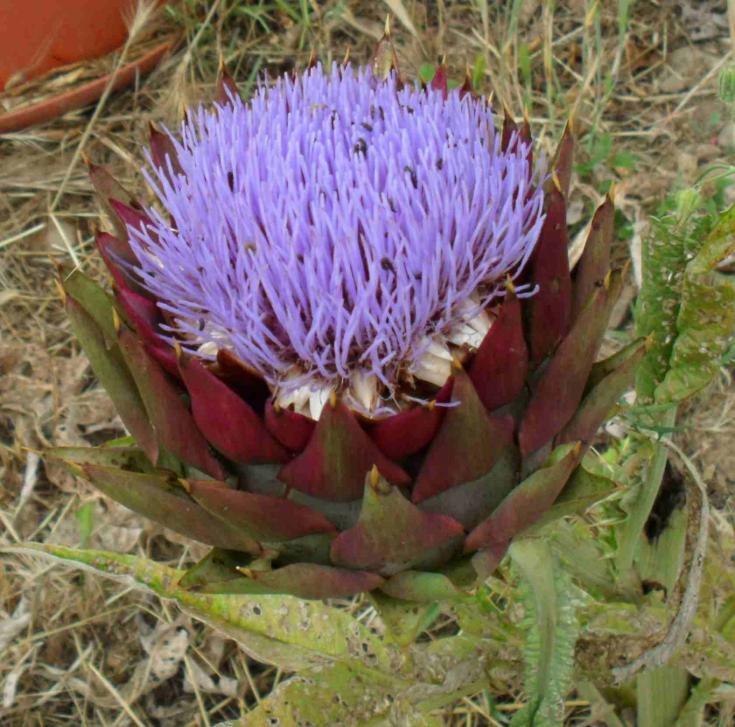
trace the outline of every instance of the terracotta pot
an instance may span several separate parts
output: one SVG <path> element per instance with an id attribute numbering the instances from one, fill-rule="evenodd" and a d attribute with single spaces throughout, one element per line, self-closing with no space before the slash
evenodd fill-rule
<path id="1" fill-rule="evenodd" d="M 0 134 L 19 130 L 32 125 L 49 121 L 71 110 L 83 107 L 94 102 L 101 96 L 109 83 L 112 91 L 128 86 L 139 76 L 150 72 L 173 47 L 173 41 L 165 41 L 130 63 L 125 65 L 114 75 L 108 74 L 58 94 L 50 96 L 38 102 L 23 106 L 4 113 L 0 113 Z"/>
<path id="2" fill-rule="evenodd" d="M 81 60 L 104 55 L 123 43 L 128 35 L 124 18 L 131 16 L 136 4 L 135 0 L 1 0 L 0 5 L 0 91 L 11 80 L 26 80 L 37 76 L 53 68 Z"/>

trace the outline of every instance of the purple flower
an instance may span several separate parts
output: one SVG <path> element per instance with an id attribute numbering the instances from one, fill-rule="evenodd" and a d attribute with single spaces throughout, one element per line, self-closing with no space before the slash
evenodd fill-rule
<path id="1" fill-rule="evenodd" d="M 425 380 L 440 386 L 447 377 L 455 346 L 477 347 L 492 323 L 484 307 L 503 291 L 505 277 L 518 275 L 533 250 L 543 219 L 542 172 L 532 166 L 530 147 L 518 140 L 502 152 L 487 101 L 450 91 L 447 98 L 412 85 L 401 88 L 394 76 L 379 80 L 370 69 L 333 68 L 329 73 L 318 66 L 295 78 L 281 78 L 271 87 L 261 86 L 247 104 L 237 99 L 214 110 L 199 109 L 185 121 L 174 140 L 181 171 L 152 169 L 146 176 L 163 209 L 148 211 L 155 224 L 143 232 L 129 227 L 131 244 L 139 263 L 138 276 L 169 315 L 170 333 L 207 358 L 226 347 L 265 378 L 280 403 L 317 413 L 330 391 L 338 390 L 368 412 L 412 396 L 412 381 Z"/>

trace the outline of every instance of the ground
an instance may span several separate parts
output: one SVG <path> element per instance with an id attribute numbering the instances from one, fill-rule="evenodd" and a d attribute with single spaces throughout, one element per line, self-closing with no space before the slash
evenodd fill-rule
<path id="1" fill-rule="evenodd" d="M 649 220 L 666 194 L 693 183 L 708 166 L 728 160 L 735 146 L 735 121 L 717 95 L 718 73 L 731 62 L 735 38 L 735 13 L 714 0 L 645 0 L 622 2 L 516 0 L 512 3 L 333 0 L 236 2 L 184 0 L 137 23 L 123 54 L 68 68 L 0 94 L 0 113 L 77 85 L 139 55 L 167 36 L 177 41 L 176 49 L 153 73 L 126 90 L 106 95 L 97 105 L 0 137 L 0 516 L 3 544 L 34 540 L 142 553 L 173 563 L 191 561 L 202 553 L 200 546 L 141 520 L 43 458 L 42 450 L 54 445 L 98 443 L 122 433 L 119 420 L 71 335 L 56 286 L 57 266 L 75 264 L 102 280 L 104 276 L 93 242 L 94 229 L 107 226 L 89 183 L 83 158 L 105 165 L 140 196 L 146 196 L 138 170 L 149 122 L 174 125 L 187 104 L 209 101 L 221 59 L 246 92 L 266 70 L 273 75 L 307 63 L 312 53 L 327 63 L 349 55 L 356 62 L 368 61 L 390 12 L 402 72 L 411 77 L 427 72 L 423 65 L 445 58 L 452 78 L 462 80 L 468 67 L 480 89 L 519 117 L 525 109 L 543 150 L 549 152 L 570 116 L 580 144 L 569 221 L 580 230 L 611 183 L 619 210 L 616 255 L 633 259 L 632 271 L 615 324 L 630 326 L 630 302 L 635 298 L 641 242 Z M 6 557 L 0 576 L 0 682 L 3 686 L 0 717 L 5 725 L 209 725 L 237 715 L 269 690 L 281 675 L 246 658 L 233 644 L 156 600 L 121 585 L 24 557 Z M 732 450 L 733 386 L 725 369 L 716 384 L 687 409 L 680 441 L 702 470 L 715 508 L 732 516 L 735 462 Z M 480 700 L 461 704 L 446 712 L 446 724 L 495 725 Z M 573 713 L 584 723 L 584 700 Z"/>

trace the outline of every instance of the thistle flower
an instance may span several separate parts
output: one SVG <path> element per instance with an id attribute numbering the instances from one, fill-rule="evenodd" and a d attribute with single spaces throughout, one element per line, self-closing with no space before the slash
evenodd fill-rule
<path id="1" fill-rule="evenodd" d="M 573 143 L 567 129 L 548 173 L 533 161 L 528 125 L 517 126 L 508 116 L 497 133 L 489 104 L 462 89 L 450 91 L 442 68 L 429 89 L 401 83 L 394 73 L 379 78 L 370 69 L 316 68 L 262 87 L 245 104 L 228 81 L 218 106 L 192 112 L 177 133 L 152 132 L 147 178 L 158 203 L 144 210 L 100 167 L 91 168 L 92 178 L 115 223 L 117 236 L 102 232 L 96 241 L 114 279 L 113 299 L 75 270 L 62 281 L 73 328 L 137 445 L 52 451 L 109 496 L 168 527 L 214 546 L 213 553 L 185 574 L 182 585 L 212 592 L 272 592 L 319 598 L 379 589 L 392 598 L 416 601 L 449 598 L 491 573 L 516 534 L 543 516 L 560 496 L 586 502 L 569 483 L 597 429 L 625 389 L 644 348 L 639 340 L 607 361 L 595 361 L 622 274 L 608 271 L 614 212 L 609 197 L 594 215 L 586 247 L 573 276 L 569 270 L 565 216 Z"/>
<path id="2" fill-rule="evenodd" d="M 416 85 L 399 88 L 395 73 L 380 81 L 368 66 L 356 72 L 335 65 L 328 74 L 319 65 L 295 78 L 282 78 L 272 87 L 262 86 L 247 105 L 236 99 L 214 111 L 201 108 L 183 123 L 178 139 L 171 137 L 179 164 L 156 167 L 147 177 L 164 211 L 148 210 L 154 225 L 130 232 L 130 242 L 138 262 L 134 272 L 173 322 L 165 329 L 199 354 L 214 358 L 218 349 L 228 349 L 266 381 L 280 403 L 317 418 L 329 393 L 335 391 L 366 413 L 399 405 L 413 378 L 440 385 L 448 378 L 454 349 L 466 344 L 476 349 L 490 326 L 486 306 L 503 291 L 506 275 L 518 275 L 533 250 L 543 219 L 543 192 L 531 160 L 530 145 L 520 140 L 504 151 L 487 102 L 465 93 L 428 94 Z"/>

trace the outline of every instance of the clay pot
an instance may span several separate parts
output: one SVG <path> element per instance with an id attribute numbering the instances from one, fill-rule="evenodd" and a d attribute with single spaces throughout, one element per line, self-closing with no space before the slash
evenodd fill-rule
<path id="1" fill-rule="evenodd" d="M 115 75 L 107 74 L 82 85 L 49 97 L 39 102 L 17 108 L 5 113 L 0 113 L 0 133 L 8 133 L 51 120 L 71 110 L 81 108 L 96 101 L 102 94 L 109 84 L 113 92 L 134 82 L 136 78 L 149 72 L 160 62 L 173 47 L 173 41 L 165 41 L 134 61 L 123 66 Z"/>
<path id="2" fill-rule="evenodd" d="M 132 17 L 138 0 L 0 0 L 0 92 L 10 83 L 15 86 L 45 73 L 54 68 L 105 55 L 123 44 L 127 37 L 126 20 Z M 72 109 L 95 102 L 109 85 L 113 91 L 131 83 L 139 76 L 152 70 L 173 46 L 174 42 L 170 37 L 142 55 L 136 54 L 113 75 L 108 74 L 81 84 L 72 84 L 58 93 L 28 104 L 15 104 L 13 109 L 0 114 L 0 134 L 50 120 Z"/>
<path id="3" fill-rule="evenodd" d="M 135 7 L 135 0 L 8 0 L 0 3 L 0 91 L 9 80 L 22 81 L 38 76 L 53 68 L 89 58 L 104 55 L 124 43 L 127 35 L 125 17 L 131 17 Z"/>

